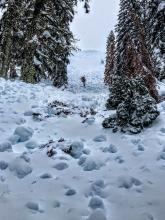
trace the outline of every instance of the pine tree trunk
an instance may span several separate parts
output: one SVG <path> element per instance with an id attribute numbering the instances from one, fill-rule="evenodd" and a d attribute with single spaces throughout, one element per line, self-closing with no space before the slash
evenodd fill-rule
<path id="1" fill-rule="evenodd" d="M 36 50 L 38 45 L 37 32 L 37 27 L 38 21 L 40 18 L 40 13 L 43 6 L 45 2 L 44 0 L 36 0 L 34 3 L 34 9 L 30 24 L 29 25 L 27 29 L 26 36 L 24 51 L 23 56 L 23 62 L 21 70 L 21 78 L 24 82 L 29 83 L 36 83 L 37 81 L 37 73 L 34 61 Z"/>
<path id="2" fill-rule="evenodd" d="M 12 0 L 8 2 L 8 7 L 7 12 L 6 10 L 3 20 L 4 18 L 2 25 L 4 25 L 2 32 L 1 38 L 0 57 L 0 77 L 4 77 L 7 78 L 7 74 L 10 67 L 11 61 L 11 57 L 12 59 L 11 53 L 13 42 L 13 37 L 15 29 L 16 23 L 17 25 L 18 14 L 17 9 L 15 6 L 15 1 L 12 1 Z M 17 5 L 18 7 L 18 3 L 17 1 Z"/>

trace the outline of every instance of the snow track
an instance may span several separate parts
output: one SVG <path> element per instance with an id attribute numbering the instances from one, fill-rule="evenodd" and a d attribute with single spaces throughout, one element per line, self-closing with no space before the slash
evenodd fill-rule
<path id="1" fill-rule="evenodd" d="M 105 103 L 108 96 L 108 90 L 103 83 L 103 66 L 100 60 L 105 58 L 102 53 L 94 51 L 84 51 L 77 54 L 72 58 L 69 68 L 69 86 L 66 90 L 56 89 L 48 84 L 30 85 L 17 81 L 13 82 L 0 79 L 0 220 L 100 220 L 165 220 L 164 206 L 165 202 L 164 192 L 165 180 L 165 102 L 161 103 L 159 107 L 161 114 L 152 127 L 137 135 L 119 134 L 113 134 L 111 130 L 104 130 L 101 125 L 104 116 L 109 114 L 105 109 Z M 50 108 L 49 104 L 56 100 L 67 105 Z M 83 88 L 80 81 L 82 74 L 87 77 L 87 87 Z M 160 91 L 165 91 L 165 84 L 160 83 Z M 89 112 L 90 108 L 96 112 L 92 116 Z M 81 115 L 88 112 L 86 119 Z M 72 113 L 65 114 L 70 109 Z"/>

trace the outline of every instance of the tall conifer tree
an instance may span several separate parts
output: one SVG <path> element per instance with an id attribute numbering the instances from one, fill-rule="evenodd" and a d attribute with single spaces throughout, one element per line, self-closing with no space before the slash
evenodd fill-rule
<path id="1" fill-rule="evenodd" d="M 115 60 L 115 36 L 112 30 L 109 35 L 107 40 L 106 57 L 106 63 L 104 75 L 104 81 L 106 85 L 111 85 L 112 79 L 112 75 L 114 74 Z"/>

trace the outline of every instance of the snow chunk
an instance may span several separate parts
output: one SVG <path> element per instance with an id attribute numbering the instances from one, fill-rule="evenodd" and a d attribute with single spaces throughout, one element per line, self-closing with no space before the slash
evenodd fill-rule
<path id="1" fill-rule="evenodd" d="M 103 142 L 107 140 L 107 139 L 105 135 L 100 135 L 96 136 L 93 140 L 93 141 L 98 142 Z"/>
<path id="2" fill-rule="evenodd" d="M 38 147 L 38 144 L 34 141 L 30 141 L 26 143 L 25 147 L 28 149 L 34 149 Z"/>
<path id="3" fill-rule="evenodd" d="M 89 159 L 89 158 L 81 165 L 83 166 L 83 170 L 86 171 L 99 170 L 100 168 L 103 164 L 99 162 L 96 163 L 93 159 Z"/>
<path id="4" fill-rule="evenodd" d="M 29 111 L 24 112 L 24 116 L 32 116 L 33 115 L 33 111 L 29 110 Z"/>
<path id="5" fill-rule="evenodd" d="M 7 169 L 8 165 L 8 163 L 4 161 L 0 161 L 0 169 L 3 170 Z"/>
<path id="6" fill-rule="evenodd" d="M 83 165 L 84 165 L 83 171 L 84 170 L 85 171 L 89 171 L 98 170 L 101 166 L 102 165 L 98 164 L 93 160 L 88 159 L 88 161 L 87 159 Z"/>
<path id="7" fill-rule="evenodd" d="M 96 196 L 94 197 L 92 197 L 90 201 L 88 206 L 93 209 L 101 208 L 102 210 L 104 207 L 103 201 L 98 197 Z"/>
<path id="8" fill-rule="evenodd" d="M 61 205 L 59 201 L 55 200 L 54 202 L 53 200 L 53 207 L 55 208 L 59 208 Z"/>
<path id="9" fill-rule="evenodd" d="M 158 157 L 158 160 L 165 160 L 165 152 L 161 152 Z"/>
<path id="10" fill-rule="evenodd" d="M 83 150 L 84 146 L 83 142 L 73 142 L 70 146 L 71 152 L 70 150 L 70 155 L 75 158 L 77 159 L 78 158 L 83 154 Z"/>
<path id="11" fill-rule="evenodd" d="M 133 177 L 127 176 L 120 176 L 118 179 L 118 186 L 121 188 L 129 189 L 133 187 L 133 185 L 138 186 L 140 186 L 142 184 L 141 181 Z"/>
<path id="12" fill-rule="evenodd" d="M 3 142 L 5 143 L 1 143 L 0 146 L 0 152 L 3 152 L 8 151 L 8 152 L 12 151 L 12 146 L 10 142 Z"/>
<path id="13" fill-rule="evenodd" d="M 52 175 L 48 173 L 45 173 L 39 176 L 41 177 L 39 178 L 43 179 L 47 179 L 52 178 Z"/>
<path id="14" fill-rule="evenodd" d="M 39 207 L 38 203 L 32 202 L 28 202 L 26 205 L 26 207 L 34 211 L 39 211 Z"/>
<path id="15" fill-rule="evenodd" d="M 33 130 L 31 128 L 20 126 L 21 127 L 17 127 L 14 133 L 14 135 L 18 135 L 19 137 L 19 142 L 24 142 L 28 140 L 32 137 L 33 133 Z"/>
<path id="16" fill-rule="evenodd" d="M 162 128 L 159 130 L 163 133 L 165 133 L 165 128 Z"/>
<path id="17" fill-rule="evenodd" d="M 107 219 L 103 211 L 99 209 L 95 210 L 93 212 L 87 220 L 107 220 Z"/>
<path id="18" fill-rule="evenodd" d="M 21 158 L 18 157 L 16 158 L 10 163 L 9 167 L 10 171 L 14 172 L 17 177 L 21 179 L 23 178 L 32 172 L 32 167 L 27 164 L 27 162 Z"/>
<path id="19" fill-rule="evenodd" d="M 17 144 L 19 142 L 19 138 L 21 138 L 17 135 L 12 135 L 11 138 L 10 136 L 8 140 L 11 142 L 12 146 L 13 145 Z"/>
<path id="20" fill-rule="evenodd" d="M 76 194 L 76 190 L 72 189 L 70 189 L 64 194 L 67 196 L 72 196 Z"/>
<path id="21" fill-rule="evenodd" d="M 61 170 L 60 171 L 68 168 L 69 167 L 67 163 L 63 162 L 59 162 L 61 163 L 58 163 L 52 167 L 56 168 L 57 170 Z"/>
<path id="22" fill-rule="evenodd" d="M 103 152 L 116 153 L 118 152 L 116 151 L 118 151 L 116 146 L 112 144 L 108 147 L 103 148 Z"/>

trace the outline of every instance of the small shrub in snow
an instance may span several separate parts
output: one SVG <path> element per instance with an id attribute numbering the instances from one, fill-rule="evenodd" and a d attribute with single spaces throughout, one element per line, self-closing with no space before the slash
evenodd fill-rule
<path id="1" fill-rule="evenodd" d="M 4 161 L 0 161 L 0 169 L 3 170 L 7 169 L 8 165 L 8 163 Z"/>
<path id="2" fill-rule="evenodd" d="M 12 146 L 10 142 L 3 142 L 5 143 L 1 143 L 0 146 L 0 152 L 3 152 L 8 151 L 8 152 L 12 151 Z"/>
<path id="3" fill-rule="evenodd" d="M 96 196 L 94 197 L 92 197 L 90 201 L 88 206 L 93 209 L 98 209 L 99 208 L 103 209 L 104 207 L 104 205 L 102 199 Z"/>
<path id="4" fill-rule="evenodd" d="M 14 135 L 18 135 L 19 137 L 19 142 L 24 142 L 28 140 L 32 137 L 33 133 L 33 130 L 30 128 L 25 127 L 21 126 L 22 127 L 17 127 L 14 133 Z"/>

